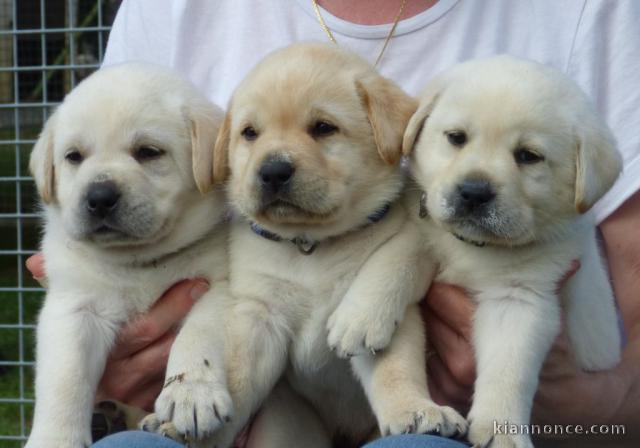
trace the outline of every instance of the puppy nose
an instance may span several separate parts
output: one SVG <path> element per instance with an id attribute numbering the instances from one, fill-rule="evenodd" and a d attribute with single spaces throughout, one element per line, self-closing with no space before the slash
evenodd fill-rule
<path id="1" fill-rule="evenodd" d="M 119 190 L 114 182 L 109 181 L 92 184 L 87 193 L 86 200 L 87 210 L 93 215 L 100 218 L 104 218 L 115 209 L 121 195 Z"/>
<path id="2" fill-rule="evenodd" d="M 466 180 L 457 186 L 459 196 L 463 203 L 469 207 L 473 207 L 483 205 L 493 200 L 496 195 L 490 183 L 483 180 Z"/>
<path id="3" fill-rule="evenodd" d="M 259 172 L 259 176 L 262 188 L 272 193 L 275 193 L 279 191 L 286 185 L 287 185 L 293 175 L 295 170 L 293 165 L 289 162 L 280 160 L 266 160 L 260 168 Z"/>

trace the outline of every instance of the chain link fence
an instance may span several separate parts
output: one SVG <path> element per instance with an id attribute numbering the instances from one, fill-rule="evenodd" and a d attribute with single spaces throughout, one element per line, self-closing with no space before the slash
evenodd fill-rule
<path id="1" fill-rule="evenodd" d="M 29 154 L 43 123 L 52 109 L 69 90 L 98 67 L 103 55 L 109 30 L 120 0 L 0 0 L 0 448 L 23 446 L 29 431 L 34 403 L 33 383 L 34 373 L 35 322 L 44 292 L 24 267 L 25 259 L 37 250 L 40 232 L 37 210 L 37 197 L 33 182 L 28 171 Z"/>

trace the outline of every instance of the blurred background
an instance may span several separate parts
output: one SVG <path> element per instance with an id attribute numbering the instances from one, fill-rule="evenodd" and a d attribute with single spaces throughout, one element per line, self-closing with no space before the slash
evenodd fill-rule
<path id="1" fill-rule="evenodd" d="M 0 0 L 0 448 L 23 446 L 29 431 L 33 407 L 33 387 L 34 331 L 37 314 L 44 293 L 24 267 L 24 262 L 38 247 L 40 228 L 37 211 L 37 199 L 34 186 L 28 170 L 29 154 L 43 123 L 51 111 L 70 89 L 98 67 L 103 55 L 110 27 L 121 0 Z"/>

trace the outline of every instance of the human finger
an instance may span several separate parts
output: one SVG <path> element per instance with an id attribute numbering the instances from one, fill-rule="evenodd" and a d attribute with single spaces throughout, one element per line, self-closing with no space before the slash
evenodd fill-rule
<path id="1" fill-rule="evenodd" d="M 476 377 L 475 362 L 473 348 L 470 342 L 456 332 L 434 314 L 431 314 L 426 317 L 425 324 L 427 330 L 429 347 L 436 352 L 455 380 L 460 386 L 467 387 L 472 387 Z"/>
<path id="2" fill-rule="evenodd" d="M 155 402 L 162 390 L 164 383 L 164 374 L 157 378 L 153 379 L 148 383 L 141 386 L 139 390 L 135 391 L 129 396 L 128 401 L 129 405 L 141 408 L 148 411 L 153 411 Z"/>
<path id="3" fill-rule="evenodd" d="M 109 360 L 106 367 L 98 388 L 98 396 L 108 399 L 114 399 L 130 403 L 132 394 L 143 389 L 143 386 L 153 380 L 164 377 L 170 349 L 175 337 L 175 332 L 168 332 L 154 343 L 132 356 L 123 359 Z"/>
<path id="4" fill-rule="evenodd" d="M 25 264 L 27 268 L 31 273 L 34 279 L 38 280 L 42 279 L 46 276 L 44 268 L 44 255 L 40 252 L 31 256 L 26 260 Z"/>
<path id="5" fill-rule="evenodd" d="M 430 313 L 434 313 L 436 315 L 450 327 L 454 329 L 467 340 L 471 341 L 472 325 L 472 317 L 475 310 L 475 305 L 468 297 L 465 291 L 457 286 L 441 283 L 434 283 L 426 295 L 422 309 L 425 317 Z"/>
<path id="6" fill-rule="evenodd" d="M 463 387 L 457 383 L 440 358 L 436 355 L 430 357 L 427 364 L 428 382 L 429 390 L 432 398 L 436 403 L 453 407 L 460 412 L 464 414 L 468 409 L 472 394 L 472 388 Z"/>

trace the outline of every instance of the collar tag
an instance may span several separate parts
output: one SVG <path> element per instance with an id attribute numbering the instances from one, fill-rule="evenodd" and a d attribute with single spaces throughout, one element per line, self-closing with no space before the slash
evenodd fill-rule
<path id="1" fill-rule="evenodd" d="M 427 196 L 426 192 L 423 192 L 420 199 L 419 204 L 419 217 L 423 219 L 427 217 L 428 216 L 427 203 Z"/>
<path id="2" fill-rule="evenodd" d="M 309 241 L 304 238 L 300 237 L 295 237 L 292 241 L 303 255 L 308 255 L 312 254 L 315 250 L 317 246 L 317 242 L 313 241 Z"/>

